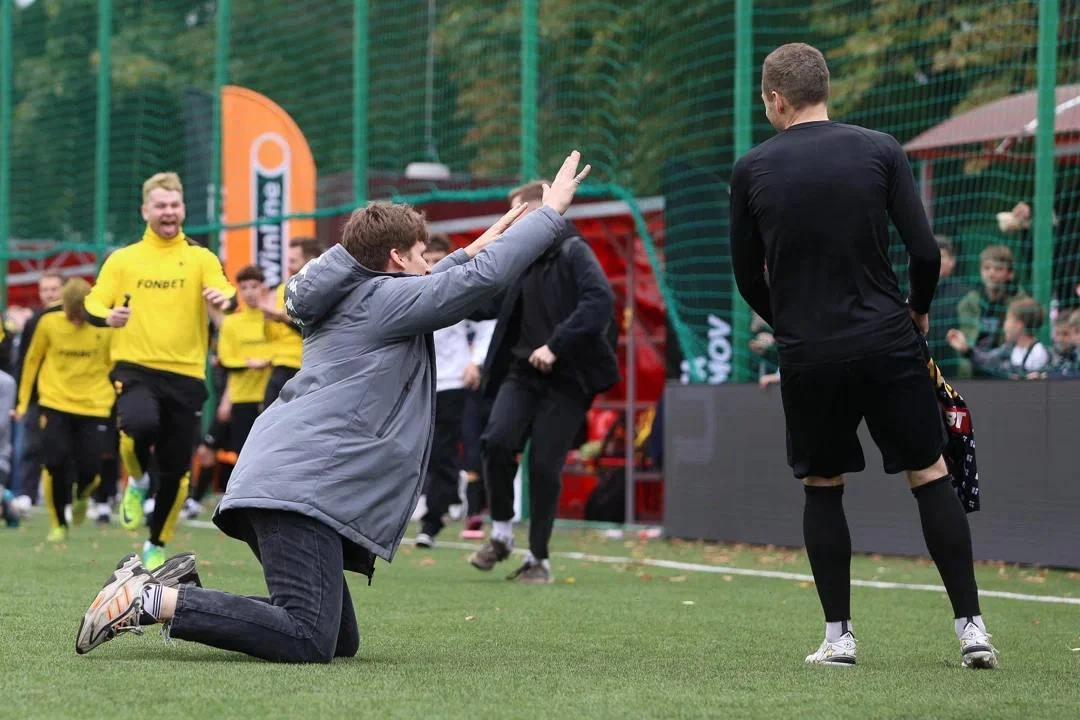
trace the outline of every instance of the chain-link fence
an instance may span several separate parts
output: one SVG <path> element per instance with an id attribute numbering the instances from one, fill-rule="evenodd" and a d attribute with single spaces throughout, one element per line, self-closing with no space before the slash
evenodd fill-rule
<path id="1" fill-rule="evenodd" d="M 184 176 L 188 206 L 187 232 L 217 242 L 225 218 L 233 228 L 268 222 L 256 202 L 239 218 L 237 197 L 223 197 L 222 90 L 233 85 L 255 91 L 282 108 L 304 135 L 317 171 L 313 205 L 293 208 L 287 217 L 332 218 L 374 197 L 405 197 L 416 201 L 501 202 L 510 186 L 555 168 L 567 149 L 578 147 L 595 168 L 587 193 L 626 201 L 669 314 L 669 344 L 678 349 L 688 381 L 749 380 L 769 363 L 749 349 L 752 319 L 734 292 L 727 246 L 727 181 L 735 157 L 772 134 L 760 109 L 756 78 L 763 56 L 778 44 L 798 40 L 821 46 L 831 64 L 833 117 L 892 133 L 908 145 L 936 232 L 945 237 L 957 260 L 948 297 L 979 296 L 979 256 L 987 245 L 1006 244 L 1015 257 L 1015 284 L 1047 307 L 1072 308 L 1080 267 L 1080 98 L 1080 70 L 1080 3 L 1073 0 L 1001 3 L 990 0 L 749 0 L 720 1 L 443 0 L 202 0 L 150 3 L 134 0 L 3 0 L 0 82 L 0 260 L 89 251 L 97 257 L 140 236 L 139 183 L 153 172 L 171 168 Z M 643 198 L 663 210 L 663 223 L 647 223 L 639 210 Z M 405 172 L 415 162 L 439 170 L 436 176 Z M 1019 94 L 1008 107 L 986 105 Z"/>

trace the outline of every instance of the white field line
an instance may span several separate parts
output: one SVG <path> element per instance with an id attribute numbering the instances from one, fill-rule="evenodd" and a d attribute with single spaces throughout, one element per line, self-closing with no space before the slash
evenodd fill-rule
<path id="1" fill-rule="evenodd" d="M 606 564 L 645 566 L 692 572 L 726 575 L 735 575 L 803 582 L 813 582 L 812 575 L 791 572 L 691 563 L 656 559 L 598 555 L 576 552 L 553 552 L 551 556 L 563 559 Z M 1019 593 L 979 589 L 979 596 L 985 598 L 996 598 L 1053 604 L 1080 605 L 1080 597 L 1068 597 Z M 945 587 L 937 585 L 851 579 L 851 586 L 881 589 L 904 590 L 945 593 Z M 439 541 L 437 547 L 446 549 L 471 551 L 479 548 L 479 544 Z M 185 526 L 207 529 L 218 529 L 209 521 L 186 521 Z M 403 544 L 414 544 L 412 539 L 404 539 Z M 515 554 L 523 555 L 525 550 L 515 550 Z"/>

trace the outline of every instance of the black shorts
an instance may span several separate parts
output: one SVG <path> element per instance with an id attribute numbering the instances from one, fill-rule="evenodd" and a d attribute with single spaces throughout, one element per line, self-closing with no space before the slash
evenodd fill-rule
<path id="1" fill-rule="evenodd" d="M 781 391 L 787 426 L 788 461 L 798 479 L 812 476 L 829 478 L 865 469 L 865 460 L 857 431 L 864 417 L 874 442 L 882 453 L 885 472 L 891 474 L 928 468 L 940 458 L 947 439 L 932 380 L 917 343 L 913 343 L 911 349 L 847 362 L 781 370 Z"/>
<path id="2" fill-rule="evenodd" d="M 116 404 L 117 425 L 120 431 L 133 438 L 137 446 L 153 446 L 159 469 L 163 472 L 183 474 L 190 463 L 190 457 L 200 434 L 202 407 L 208 396 L 205 384 L 199 379 L 125 363 L 118 363 L 111 374 L 118 393 Z"/>
<path id="3" fill-rule="evenodd" d="M 64 466 L 70 464 L 82 475 L 87 474 L 93 475 L 100 466 L 101 458 L 114 431 L 110 418 L 104 418 L 74 414 L 45 407 L 40 407 L 38 421 L 44 450 L 43 463 L 55 474 Z"/>
<path id="4" fill-rule="evenodd" d="M 278 398 L 285 384 L 295 376 L 299 371 L 298 369 L 284 366 L 273 366 L 269 380 L 264 394 L 263 409 L 269 408 Z"/>

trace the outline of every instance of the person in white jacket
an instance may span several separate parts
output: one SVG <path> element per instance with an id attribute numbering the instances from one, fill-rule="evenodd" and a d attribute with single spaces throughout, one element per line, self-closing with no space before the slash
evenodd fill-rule
<path id="1" fill-rule="evenodd" d="M 421 529 L 415 540 L 417 547 L 429 548 L 434 546 L 435 538 L 444 526 L 444 518 L 452 505 L 460 504 L 459 478 L 461 469 L 461 447 L 463 440 L 464 418 L 470 392 L 480 387 L 481 373 L 493 329 L 493 321 L 479 322 L 464 320 L 454 325 L 434 331 L 436 362 L 436 402 L 434 435 L 426 481 L 426 509 L 421 518 Z M 429 236 L 424 257 L 432 265 L 450 254 L 451 244 L 445 235 L 433 232 Z"/>

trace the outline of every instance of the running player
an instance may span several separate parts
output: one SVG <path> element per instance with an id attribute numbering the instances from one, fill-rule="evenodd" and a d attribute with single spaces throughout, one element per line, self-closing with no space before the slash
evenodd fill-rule
<path id="1" fill-rule="evenodd" d="M 164 547 L 173 534 L 182 504 L 188 493 L 192 447 L 207 393 L 204 383 L 209 330 L 208 306 L 230 311 L 236 307 L 236 292 L 225 276 L 219 259 L 206 249 L 191 243 L 181 230 L 185 215 L 182 183 L 175 173 L 158 173 L 144 182 L 142 214 L 148 224 L 141 241 L 115 252 L 106 261 L 86 302 L 87 317 L 92 324 L 117 328 L 112 350 L 116 365 L 112 376 L 117 394 L 117 420 L 121 435 L 120 453 L 129 477 L 121 508 L 121 525 L 130 531 L 139 528 L 143 519 L 143 503 L 151 487 L 148 471 L 152 449 L 159 469 L 154 509 L 149 524 L 149 538 L 143 548 L 143 564 L 152 570 L 165 560 Z"/>
<path id="2" fill-rule="evenodd" d="M 110 432 L 110 419 L 115 396 L 109 377 L 111 366 L 109 347 L 112 337 L 108 331 L 89 325 L 84 318 L 84 299 L 91 290 L 88 282 L 74 277 L 63 286 L 60 305 L 50 307 L 40 318 L 23 363 L 16 418 L 21 420 L 31 406 L 36 380 L 37 402 L 36 417 L 30 418 L 41 431 L 44 467 L 41 476 L 50 523 L 49 542 L 64 542 L 69 530 L 65 515 L 66 505 L 72 503 L 72 522 L 78 526 L 85 520 L 90 497 L 100 482 L 103 454 Z M 77 488 L 72 496 L 73 482 Z"/>

